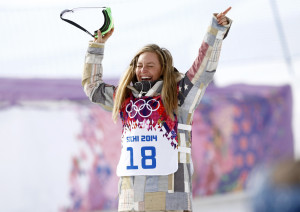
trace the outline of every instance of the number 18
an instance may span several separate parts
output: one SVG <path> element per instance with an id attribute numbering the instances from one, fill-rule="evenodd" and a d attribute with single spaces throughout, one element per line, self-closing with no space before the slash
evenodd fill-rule
<path id="1" fill-rule="evenodd" d="M 142 158 L 141 162 L 143 170 L 144 169 L 152 169 L 156 168 L 156 151 L 155 147 L 151 146 L 146 146 L 141 148 L 141 154 Z M 127 151 L 131 152 L 130 153 L 130 166 L 127 166 L 127 169 L 138 169 L 138 166 L 134 165 L 133 156 L 133 148 L 131 147 L 127 147 Z M 146 162 L 147 160 L 151 160 L 151 165 L 147 165 Z M 152 152 L 151 153 L 150 155 L 146 155 L 146 151 L 148 150 Z"/>

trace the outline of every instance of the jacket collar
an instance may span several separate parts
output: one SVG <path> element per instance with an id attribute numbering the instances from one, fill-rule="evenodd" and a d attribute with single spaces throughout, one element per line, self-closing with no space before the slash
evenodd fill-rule
<path id="1" fill-rule="evenodd" d="M 155 96 L 160 95 L 162 89 L 163 83 L 163 81 L 161 80 L 154 82 L 154 84 L 146 82 L 140 82 L 140 84 L 134 85 L 129 85 L 126 87 L 132 90 L 132 94 L 137 98 L 138 96 L 139 98 L 143 96 Z"/>

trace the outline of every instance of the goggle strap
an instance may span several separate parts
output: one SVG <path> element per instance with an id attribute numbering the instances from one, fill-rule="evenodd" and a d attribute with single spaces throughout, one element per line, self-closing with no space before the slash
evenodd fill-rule
<path id="1" fill-rule="evenodd" d="M 69 10 L 67 9 L 61 12 L 60 17 L 62 20 L 67 22 L 78 28 L 82 30 L 93 37 L 94 39 L 95 35 L 92 34 L 87 30 L 78 24 L 68 19 L 63 18 L 63 15 L 67 12 L 74 12 L 74 10 L 80 9 L 84 9 L 93 8 L 91 7 L 82 7 L 78 8 L 75 8 L 71 10 Z M 95 8 L 107 8 L 105 7 L 92 7 Z"/>

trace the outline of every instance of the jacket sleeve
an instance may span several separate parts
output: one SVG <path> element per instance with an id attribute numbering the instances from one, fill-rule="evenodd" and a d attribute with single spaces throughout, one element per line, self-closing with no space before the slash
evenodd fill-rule
<path id="1" fill-rule="evenodd" d="M 99 104 L 102 108 L 108 111 L 112 111 L 113 105 L 113 97 L 115 89 L 115 86 L 104 83 L 102 79 L 103 70 L 102 66 L 102 62 L 104 54 L 104 44 L 100 43 L 90 42 L 85 58 L 84 69 L 82 79 L 82 84 L 84 91 L 89 98 L 91 102 Z"/>
<path id="2" fill-rule="evenodd" d="M 198 106 L 207 86 L 212 80 L 218 64 L 221 48 L 222 42 L 228 31 L 231 25 L 232 21 L 228 18 L 229 24 L 224 26 L 218 24 L 214 14 L 212 19 L 211 24 L 208 29 L 198 53 L 198 55 L 190 69 L 186 73 L 179 83 L 179 105 L 182 109 L 187 110 L 189 113 L 193 113 L 196 107 Z"/>

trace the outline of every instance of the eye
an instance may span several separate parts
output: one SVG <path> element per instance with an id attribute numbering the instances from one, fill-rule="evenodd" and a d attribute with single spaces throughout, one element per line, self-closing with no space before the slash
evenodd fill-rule
<path id="1" fill-rule="evenodd" d="M 146 67 L 150 68 L 155 67 L 153 65 L 149 65 Z"/>

